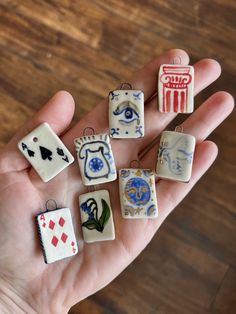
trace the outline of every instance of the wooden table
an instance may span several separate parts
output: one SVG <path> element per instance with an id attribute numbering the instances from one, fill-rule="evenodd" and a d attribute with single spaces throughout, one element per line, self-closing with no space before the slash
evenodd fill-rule
<path id="1" fill-rule="evenodd" d="M 174 47 L 186 49 L 190 53 L 192 63 L 203 57 L 215 58 L 222 64 L 223 72 L 221 78 L 195 99 L 198 105 L 216 90 L 226 90 L 232 93 L 235 82 L 235 0 L 188 0 L 176 1 L 172 0 L 122 1 L 58 1 L 0 0 L 0 147 L 2 148 L 18 128 L 58 90 L 65 89 L 72 93 L 77 104 L 75 120 L 79 119 L 111 90 L 152 57 Z M 70 314 L 118 313 L 144 314 L 165 313 L 236 313 L 236 235 L 235 146 L 236 142 L 235 129 L 235 113 L 209 137 L 218 144 L 220 150 L 218 158 L 214 165 L 188 196 L 169 217 L 147 248 L 124 272 L 107 287 L 71 309 Z"/>

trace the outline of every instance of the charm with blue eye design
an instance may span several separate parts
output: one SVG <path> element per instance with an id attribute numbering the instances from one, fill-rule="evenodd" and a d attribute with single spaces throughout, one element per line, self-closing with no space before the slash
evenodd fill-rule
<path id="1" fill-rule="evenodd" d="M 122 89 L 110 92 L 109 97 L 109 120 L 110 136 L 113 138 L 138 138 L 144 136 L 144 95 L 142 91 L 138 90 L 134 90 L 131 88 L 130 90 L 126 90 Z"/>

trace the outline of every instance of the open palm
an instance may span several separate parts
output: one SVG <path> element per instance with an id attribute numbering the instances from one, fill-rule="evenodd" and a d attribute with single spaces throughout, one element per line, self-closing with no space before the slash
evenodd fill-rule
<path id="1" fill-rule="evenodd" d="M 217 154 L 217 148 L 215 144 L 204 140 L 229 114 L 233 107 L 233 101 L 231 96 L 224 92 L 219 92 L 213 95 L 194 112 L 183 124 L 184 132 L 194 135 L 197 141 L 192 177 L 188 184 L 161 180 L 156 184 L 159 209 L 159 218 L 152 220 L 147 219 L 139 220 L 126 220 L 121 217 L 117 181 L 100 186 L 109 190 L 110 194 L 116 232 L 116 240 L 87 244 L 83 242 L 81 231 L 78 203 L 78 196 L 88 190 L 82 184 L 77 162 L 66 169 L 48 183 L 43 183 L 35 172 L 17 149 L 17 142 L 28 133 L 42 122 L 48 122 L 72 153 L 76 154 L 73 142 L 74 138 L 81 136 L 85 127 L 92 126 L 97 133 L 108 132 L 108 99 L 103 101 L 92 111 L 74 126 L 69 128 L 74 112 L 74 103 L 72 97 L 66 92 L 59 92 L 18 132 L 6 147 L 0 156 L 0 302 L 6 313 L 66 313 L 72 305 L 103 287 L 113 279 L 144 249 L 166 217 L 191 189 L 198 180 L 211 165 Z M 188 64 L 189 60 L 188 56 L 184 51 L 175 49 L 152 61 L 127 81 L 132 84 L 133 88 L 143 90 L 145 97 L 145 116 L 146 134 L 145 138 L 134 140 L 112 140 L 112 147 L 116 162 L 117 169 L 129 166 L 130 161 L 138 158 L 148 145 L 169 123 L 176 115 L 158 113 L 155 93 L 157 81 L 156 77 L 159 65 L 163 63 L 172 63 L 175 58 L 181 59 L 181 64 Z M 79 247 L 79 252 L 76 256 L 62 260 L 50 265 L 44 263 L 34 219 L 35 215 L 45 210 L 45 202 L 52 198 L 56 200 L 59 207 L 70 207 Z M 208 59 L 204 59 L 195 64 L 195 95 L 219 77 L 220 73 L 220 67 L 216 61 Z M 142 167 L 154 169 L 157 152 L 157 146 L 153 146 L 146 154 L 142 154 Z"/>

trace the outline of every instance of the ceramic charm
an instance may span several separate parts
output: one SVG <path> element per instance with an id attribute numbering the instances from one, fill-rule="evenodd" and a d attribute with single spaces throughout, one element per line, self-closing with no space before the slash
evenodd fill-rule
<path id="1" fill-rule="evenodd" d="M 67 257 L 77 254 L 78 250 L 77 244 L 74 232 L 71 215 L 69 208 L 62 208 L 43 212 L 36 216 L 36 220 L 40 237 L 42 247 L 44 256 L 45 263 L 49 264 Z"/>
<path id="2" fill-rule="evenodd" d="M 114 240 L 115 238 L 115 232 L 111 207 L 109 193 L 107 190 L 100 190 L 98 191 L 90 192 L 79 196 L 79 200 L 81 217 L 81 221 L 84 240 L 85 242 L 90 243 L 99 241 Z"/>
<path id="3" fill-rule="evenodd" d="M 192 168 L 193 158 L 195 146 L 195 138 L 191 135 L 178 132 L 174 131 L 164 131 L 162 134 L 160 144 L 157 163 L 156 173 L 158 177 L 178 181 L 187 182 L 190 180 Z"/>
<path id="4" fill-rule="evenodd" d="M 162 112 L 190 113 L 194 111 L 194 94 L 193 90 L 194 86 L 194 67 L 185 65 L 187 66 L 172 64 L 164 64 L 160 66 L 159 75 L 158 85 L 159 103 L 159 111 Z"/>
<path id="5" fill-rule="evenodd" d="M 144 93 L 140 90 L 132 90 L 132 88 L 128 90 L 123 89 L 117 90 L 110 92 L 109 97 L 109 120 L 110 136 L 114 138 L 135 138 L 144 137 Z"/>
<path id="6" fill-rule="evenodd" d="M 74 143 L 76 147 L 79 166 L 82 179 L 84 185 L 93 185 L 107 182 L 111 181 L 116 180 L 117 176 L 115 164 L 111 148 L 109 135 L 105 134 L 100 134 L 94 135 L 85 136 L 75 139 Z"/>
<path id="7" fill-rule="evenodd" d="M 122 214 L 123 218 L 137 219 L 138 218 L 156 218 L 158 215 L 157 201 L 156 194 L 155 181 L 155 177 L 152 171 L 147 169 L 136 169 L 131 168 L 127 169 L 121 169 L 119 172 L 119 182 L 120 198 Z"/>
<path id="8" fill-rule="evenodd" d="M 73 156 L 71 154 L 59 138 L 50 127 L 47 123 L 43 123 L 35 129 L 22 139 L 18 144 L 19 149 L 45 183 L 53 178 L 64 169 L 70 165 L 74 160 Z"/>

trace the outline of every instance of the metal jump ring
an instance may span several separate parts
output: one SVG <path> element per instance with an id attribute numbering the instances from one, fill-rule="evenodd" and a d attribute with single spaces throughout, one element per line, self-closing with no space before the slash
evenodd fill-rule
<path id="1" fill-rule="evenodd" d="M 84 136 L 93 135 L 95 134 L 95 130 L 91 127 L 87 127 L 83 130 L 83 134 Z M 92 134 L 87 134 L 89 133 L 85 132 L 89 130 L 91 130 Z"/>
<path id="2" fill-rule="evenodd" d="M 50 199 L 48 200 L 47 200 L 45 204 L 46 210 L 46 211 L 53 210 L 57 209 L 58 208 L 57 205 L 56 201 L 54 199 Z M 50 209 L 48 208 L 48 204 L 49 202 L 53 202 L 55 206 L 55 208 L 54 209 Z"/>
<path id="3" fill-rule="evenodd" d="M 93 185 L 91 185 L 87 187 L 89 193 L 90 192 L 95 192 L 97 190 L 97 186 Z"/>
<path id="4" fill-rule="evenodd" d="M 138 160 L 132 160 L 130 163 L 130 168 L 136 168 L 140 169 L 141 167 L 141 162 Z M 137 164 L 137 167 L 134 167 L 134 162 L 136 166 Z"/>
<path id="5" fill-rule="evenodd" d="M 180 65 L 181 65 L 182 61 L 181 57 L 179 56 L 177 56 L 173 58 L 173 64 Z"/>
<path id="6" fill-rule="evenodd" d="M 179 125 L 175 127 L 175 132 L 183 133 L 183 126 L 181 125 Z"/>
<path id="7" fill-rule="evenodd" d="M 122 83 L 121 84 L 120 89 L 122 90 L 125 85 L 128 85 L 129 89 L 133 90 L 132 89 L 132 85 L 130 83 L 126 82 Z"/>

